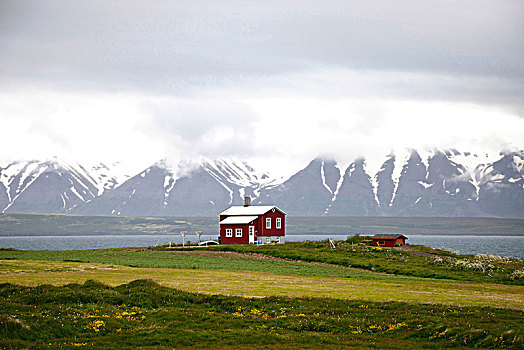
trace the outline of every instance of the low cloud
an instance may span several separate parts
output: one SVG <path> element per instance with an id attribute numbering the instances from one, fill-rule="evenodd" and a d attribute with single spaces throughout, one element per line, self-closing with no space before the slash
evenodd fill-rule
<path id="1" fill-rule="evenodd" d="M 521 76 L 524 52 L 523 1 L 468 0 L 460 5 L 444 0 L 431 2 L 382 0 L 377 2 L 337 0 L 296 2 L 181 1 L 171 2 L 115 1 L 63 2 L 40 0 L 32 2 L 14 1 L 0 3 L 0 119 L 2 130 L 0 149 L 6 150 L 0 161 L 61 156 L 80 161 L 121 160 L 143 168 L 163 158 L 240 157 L 279 174 L 289 174 L 321 154 L 346 162 L 364 155 L 379 159 L 392 151 L 409 148 L 451 148 L 489 152 L 524 148 L 524 89 Z"/>
<path id="2" fill-rule="evenodd" d="M 375 168 L 388 153 L 409 148 L 456 148 L 463 151 L 488 152 L 522 149 L 524 119 L 501 108 L 436 101 L 421 101 L 354 98 L 324 99 L 305 97 L 259 98 L 254 94 L 237 96 L 226 90 L 220 99 L 204 96 L 200 98 L 162 98 L 132 95 L 85 95 L 52 93 L 40 94 L 5 94 L 0 101 L 0 114 L 5 116 L 2 121 L 8 131 L 0 140 L 0 148 L 11 151 L 2 155 L 2 161 L 33 158 L 44 159 L 57 156 L 82 162 L 114 161 L 119 160 L 130 163 L 136 168 L 143 168 L 163 158 L 168 158 L 176 165 L 179 159 L 232 157 L 249 160 L 262 168 L 284 176 L 298 169 L 315 157 L 324 156 L 336 159 L 344 163 L 360 157 L 376 158 Z"/>
<path id="3" fill-rule="evenodd" d="M 470 101 L 522 107 L 522 76 L 524 48 L 522 23 L 524 10 L 522 1 L 467 0 L 460 5 L 444 0 L 430 2 L 382 0 L 377 2 L 328 0 L 324 2 L 304 1 L 299 8 L 294 1 L 280 1 L 276 3 L 225 1 L 182 1 L 145 3 L 137 0 L 117 1 L 62 2 L 39 0 L 30 3 L 17 1 L 4 2 L 0 10 L 0 44 L 1 88 L 7 91 L 32 87 L 49 90 L 115 93 L 181 95 L 253 81 L 306 74 L 310 76 L 310 86 L 303 86 L 299 79 L 289 80 L 287 88 L 306 88 L 315 94 L 366 93 L 374 83 L 386 87 L 390 97 L 399 95 L 420 98 Z M 315 89 L 315 73 L 323 82 L 330 70 L 344 75 L 335 80 L 332 89 Z M 363 73 L 367 72 L 367 85 L 361 86 Z"/>
<path id="4" fill-rule="evenodd" d="M 215 157 L 241 156 L 245 157 L 254 155 L 257 151 L 253 142 L 256 138 L 255 123 L 259 120 L 258 116 L 248 104 L 228 100 L 208 99 L 165 99 L 146 99 L 140 106 L 141 111 L 147 116 L 147 120 L 139 126 L 146 134 L 161 141 L 165 145 L 167 154 L 175 155 L 179 158 L 192 158 L 200 156 Z"/>

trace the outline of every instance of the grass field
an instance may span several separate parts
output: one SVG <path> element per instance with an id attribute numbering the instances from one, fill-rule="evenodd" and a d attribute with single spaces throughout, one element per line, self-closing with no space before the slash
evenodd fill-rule
<path id="1" fill-rule="evenodd" d="M 205 250 L 199 248 L 179 249 L 171 249 L 163 247 L 151 248 L 131 248 L 75 251 L 24 251 L 8 250 L 0 251 L 0 259 L 64 260 L 121 265 L 135 267 L 190 269 L 224 269 L 229 270 L 280 273 L 295 273 L 320 276 L 345 277 L 390 278 L 382 274 L 370 273 L 373 271 L 382 272 L 400 277 L 417 277 L 463 281 L 524 285 L 524 273 L 517 273 L 523 271 L 524 267 L 522 260 L 480 258 L 453 254 L 420 246 L 410 246 L 411 251 L 386 249 L 382 250 L 343 241 L 339 242 L 336 250 L 331 250 L 327 242 L 288 243 L 284 245 L 264 246 L 227 246 L 211 247 Z"/>
<path id="2" fill-rule="evenodd" d="M 289 243 L 285 245 L 271 245 L 259 247 L 243 245 L 217 247 L 213 249 L 219 250 L 246 253 L 255 253 L 278 258 L 331 264 L 341 266 L 352 267 L 397 275 L 440 279 L 524 285 L 524 265 L 522 260 L 502 258 L 494 256 L 482 255 L 470 256 L 453 254 L 447 251 L 433 249 L 422 246 L 408 246 L 404 248 L 388 249 L 382 249 L 378 247 L 363 246 L 357 243 L 367 237 L 353 236 L 346 241 L 338 242 L 335 250 L 331 249 L 327 242 L 319 242 Z"/>
<path id="3" fill-rule="evenodd" d="M 277 297 L 253 298 L 189 293 L 161 286 L 153 282 L 142 280 L 114 287 L 90 281 L 82 285 L 24 287 L 7 284 L 0 285 L 0 344 L 3 348 L 54 349 L 92 348 L 123 349 L 145 348 L 150 349 L 194 348 L 243 349 L 260 348 L 281 349 L 317 349 L 366 348 L 391 349 L 460 347 L 522 348 L 522 311 L 496 308 L 464 307 L 395 302 L 374 302 L 328 298 L 289 298 Z"/>
<path id="4" fill-rule="evenodd" d="M 409 251 L 376 249 L 338 241 L 337 250 L 330 250 L 324 242 L 261 247 L 216 247 L 203 249 L 135 248 L 77 251 L 0 251 L 0 348 L 146 348 L 150 349 L 201 348 L 237 349 L 260 348 L 324 348 L 328 349 L 351 348 L 403 349 L 410 348 L 524 348 L 524 287 L 520 275 L 514 275 L 524 267 L 521 260 L 489 260 L 484 263 L 485 272 L 452 265 L 473 258 L 416 246 Z M 429 264 L 430 259 L 449 260 L 454 263 Z"/>
<path id="5" fill-rule="evenodd" d="M 37 286 L 42 284 L 63 285 L 70 283 L 83 283 L 88 280 L 93 279 L 114 286 L 130 282 L 137 279 L 147 279 L 152 280 L 164 286 L 172 287 L 190 292 L 195 291 L 202 293 L 256 297 L 275 296 L 298 297 L 315 297 L 377 301 L 399 301 L 415 303 L 430 303 L 460 306 L 483 306 L 509 308 L 524 310 L 524 287 L 468 283 L 446 282 L 413 278 L 408 279 L 391 276 L 367 276 L 359 271 L 347 277 L 332 277 L 316 275 L 308 275 L 303 272 L 295 273 L 276 273 L 255 271 L 194 269 L 150 268 L 137 268 L 114 265 L 65 262 L 0 260 L 0 283 L 16 281 L 18 285 Z"/>

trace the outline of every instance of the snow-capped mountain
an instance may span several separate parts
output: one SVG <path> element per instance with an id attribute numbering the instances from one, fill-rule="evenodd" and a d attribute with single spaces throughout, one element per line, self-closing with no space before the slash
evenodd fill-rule
<path id="1" fill-rule="evenodd" d="M 68 213 L 71 209 L 88 202 L 101 195 L 106 191 L 114 188 L 127 179 L 125 175 L 114 175 L 119 174 L 114 168 L 99 164 L 87 169 L 79 164 L 72 164 L 55 158 L 47 161 L 30 161 L 14 162 L 0 168 L 0 206 L 3 211 L 39 213 Z"/>
<path id="2" fill-rule="evenodd" d="M 499 155 L 497 160 L 489 156 L 470 153 L 462 153 L 456 150 L 423 152 L 413 150 L 400 154 L 388 155 L 381 161 L 382 165 L 376 173 L 371 172 L 365 158 L 354 160 L 346 169 L 340 170 L 336 162 L 319 159 L 313 160 L 308 166 L 291 177 L 281 185 L 261 194 L 255 204 L 277 203 L 291 215 L 304 216 L 344 215 L 361 216 L 375 215 L 398 216 L 491 216 L 524 218 L 524 152 L 514 152 Z"/>
<path id="3" fill-rule="evenodd" d="M 171 168 L 165 160 L 153 165 L 131 178 L 119 187 L 112 190 L 81 207 L 75 208 L 70 212 L 77 214 L 102 215 L 121 215 L 136 216 L 140 215 L 163 216 L 213 216 L 230 205 L 243 203 L 243 199 L 246 194 L 256 199 L 261 190 L 278 185 L 278 181 L 264 173 L 257 172 L 244 162 L 228 160 L 205 160 L 183 161 L 177 167 Z"/>
<path id="4" fill-rule="evenodd" d="M 186 160 L 172 166 L 166 160 L 158 162 L 132 176 L 126 174 L 118 163 L 85 167 L 55 159 L 43 162 L 16 162 L 0 167 L 0 210 L 10 212 L 63 213 L 95 215 L 158 216 L 213 216 L 229 206 L 243 203 L 243 196 L 250 196 L 254 204 L 276 204 L 292 216 L 357 216 L 374 215 L 397 216 L 490 216 L 524 218 L 524 152 L 509 152 L 494 156 L 449 150 L 411 151 L 387 155 L 380 159 L 359 158 L 344 166 L 334 160 L 316 159 L 285 181 L 256 170 L 244 162 L 230 159 L 212 160 L 208 159 Z"/>

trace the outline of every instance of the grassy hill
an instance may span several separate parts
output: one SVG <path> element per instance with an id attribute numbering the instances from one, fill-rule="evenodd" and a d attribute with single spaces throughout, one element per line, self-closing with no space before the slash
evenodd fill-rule
<path id="1" fill-rule="evenodd" d="M 337 250 L 330 249 L 327 242 L 299 243 L 262 247 L 246 246 L 229 246 L 202 248 L 129 248 L 75 251 L 0 251 L 0 348 L 111 348 L 130 349 L 139 347 L 153 349 L 192 348 L 247 349 L 258 348 L 323 348 L 330 349 L 353 348 L 405 349 L 414 348 L 502 348 L 521 349 L 524 345 L 524 261 L 518 260 L 463 256 L 423 247 L 412 247 L 408 250 L 379 249 L 357 244 L 360 238 L 356 237 L 348 241 L 337 242 Z M 487 259 L 480 268 L 476 262 Z"/>

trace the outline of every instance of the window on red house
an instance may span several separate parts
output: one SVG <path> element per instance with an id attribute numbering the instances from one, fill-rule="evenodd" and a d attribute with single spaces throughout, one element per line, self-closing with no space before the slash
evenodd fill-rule
<path id="1" fill-rule="evenodd" d="M 241 228 L 237 228 L 235 231 L 235 237 L 242 237 L 242 230 Z"/>
<path id="2" fill-rule="evenodd" d="M 271 218 L 266 218 L 266 229 L 271 229 Z"/>
<path id="3" fill-rule="evenodd" d="M 276 229 L 281 229 L 281 218 L 276 218 Z"/>
<path id="4" fill-rule="evenodd" d="M 232 229 L 226 229 L 225 232 L 226 237 L 232 237 Z"/>

